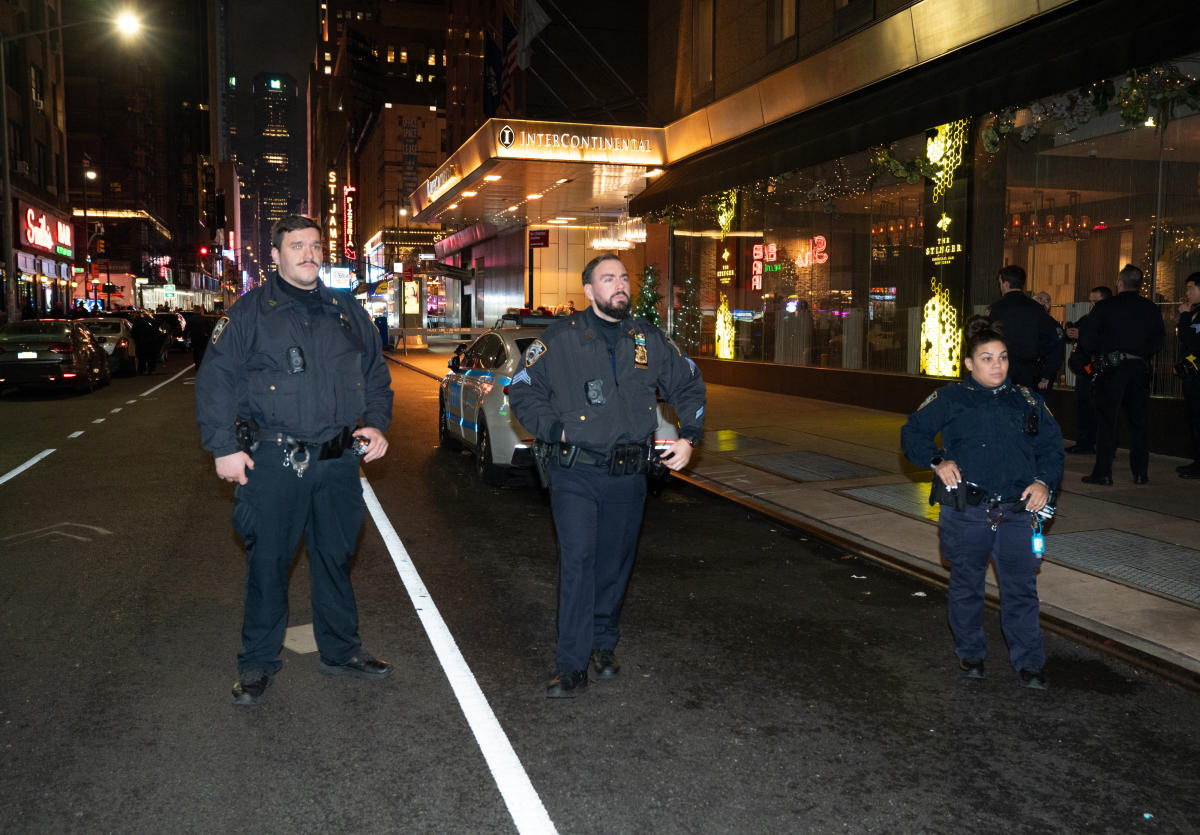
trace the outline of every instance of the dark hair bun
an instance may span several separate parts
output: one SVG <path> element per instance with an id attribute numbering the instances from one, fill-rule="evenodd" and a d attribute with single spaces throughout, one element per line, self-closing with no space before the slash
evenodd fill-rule
<path id="1" fill-rule="evenodd" d="M 975 315 L 968 322 L 965 329 L 965 336 L 968 342 L 977 342 L 981 343 L 998 339 L 1004 341 L 1003 329 L 1001 325 L 985 315 Z"/>

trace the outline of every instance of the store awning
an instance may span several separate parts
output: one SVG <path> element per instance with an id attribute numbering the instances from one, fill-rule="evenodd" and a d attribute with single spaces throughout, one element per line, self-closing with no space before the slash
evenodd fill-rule
<path id="1" fill-rule="evenodd" d="M 490 119 L 440 166 L 408 199 L 417 222 L 441 222 L 446 228 L 459 229 L 481 224 L 502 228 L 518 224 L 583 224 L 611 221 L 627 208 L 628 199 L 642 190 L 665 162 L 663 128 L 547 122 L 511 119 Z"/>

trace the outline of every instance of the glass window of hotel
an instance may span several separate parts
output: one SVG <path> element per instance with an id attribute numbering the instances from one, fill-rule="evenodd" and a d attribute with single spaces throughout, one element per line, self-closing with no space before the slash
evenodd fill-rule
<path id="1" fill-rule="evenodd" d="M 1061 321 L 1074 321 L 1087 312 L 1088 290 L 1101 284 L 1116 290 L 1116 274 L 1125 263 L 1140 267 L 1144 274 L 1143 294 L 1160 304 L 1170 334 L 1186 276 L 1200 269 L 1200 114 L 1181 103 L 1166 122 L 1153 105 L 1152 91 L 1188 83 L 1200 76 L 1200 56 L 1189 55 L 1129 76 L 1124 75 L 1082 89 L 1044 98 L 1016 112 L 1012 131 L 1003 139 L 996 157 L 1005 174 L 1004 204 L 989 211 L 1003 226 L 1003 262 L 1023 265 L 1030 277 L 1028 291 L 1049 293 L 1054 317 Z M 1166 349 L 1158 358 L 1154 394 L 1178 397 L 1178 381 L 1169 371 L 1176 360 L 1177 340 L 1168 339 Z M 1144 114 L 1120 105 L 1118 93 L 1102 112 L 1096 104 L 1131 79 L 1151 103 Z"/>

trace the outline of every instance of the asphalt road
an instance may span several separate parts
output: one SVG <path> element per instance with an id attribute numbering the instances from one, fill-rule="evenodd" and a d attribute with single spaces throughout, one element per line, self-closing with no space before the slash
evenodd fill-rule
<path id="1" fill-rule="evenodd" d="M 552 671 L 556 564 L 553 530 L 544 493 L 528 486 L 486 487 L 476 480 L 469 455 L 436 448 L 436 382 L 395 366 L 396 411 L 389 457 L 364 470 L 395 541 L 368 519 L 353 570 L 365 646 L 399 668 L 385 683 L 325 678 L 305 646 L 284 650 L 284 667 L 261 705 L 247 710 L 228 703 L 238 646 L 244 557 L 230 526 L 233 489 L 213 476 L 211 458 L 198 445 L 189 362 L 179 353 L 153 377 L 121 378 L 91 396 L 7 393 L 0 398 L 0 479 L 49 448 L 55 451 L 0 484 L 0 827 L 6 832 L 534 832 L 542 823 L 564 833 L 891 832 L 1200 832 L 1200 696 L 1057 637 L 1048 637 L 1050 691 L 1024 691 L 1007 665 L 996 615 L 986 616 L 992 654 L 984 681 L 967 681 L 956 671 L 941 591 L 851 556 L 730 503 L 673 481 L 651 497 L 623 622 L 620 678 L 594 684 L 577 700 L 548 701 L 542 694 Z M 293 570 L 291 623 L 301 636 L 310 618 L 304 553 Z"/>

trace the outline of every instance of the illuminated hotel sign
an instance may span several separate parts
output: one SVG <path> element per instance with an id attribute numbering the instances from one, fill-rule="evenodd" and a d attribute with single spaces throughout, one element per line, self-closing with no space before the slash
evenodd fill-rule
<path id="1" fill-rule="evenodd" d="M 69 258 L 73 256 L 73 228 L 70 223 L 19 201 L 20 219 L 20 236 L 21 244 L 37 250 Z"/>
<path id="2" fill-rule="evenodd" d="M 344 238 L 345 242 L 344 249 L 345 255 L 348 260 L 354 260 L 358 257 L 355 245 L 355 209 L 354 202 L 356 187 L 347 185 L 342 188 L 343 194 Z"/>
<path id="3" fill-rule="evenodd" d="M 426 183 L 426 196 L 429 201 L 435 200 L 446 191 L 459 182 L 460 178 L 457 173 L 456 166 L 452 165 L 434 174 Z"/>
<path id="4" fill-rule="evenodd" d="M 337 173 L 331 169 L 328 173 L 328 189 L 329 205 L 327 221 L 327 244 L 330 262 L 335 264 L 338 260 L 338 212 Z"/>
<path id="5" fill-rule="evenodd" d="M 570 130 L 581 126 L 551 126 L 532 123 L 517 129 L 506 123 L 497 131 L 496 140 L 501 149 L 497 156 L 519 156 L 531 158 L 557 157 L 569 152 L 580 154 L 579 159 L 591 159 L 593 153 L 605 155 L 601 161 L 614 162 L 613 156 L 632 155 L 629 162 L 646 162 L 647 155 L 655 155 L 656 160 L 661 154 L 649 134 L 638 135 L 630 129 L 624 129 L 620 133 L 604 126 L 587 126 L 593 130 L 587 134 Z"/>
<path id="6" fill-rule="evenodd" d="M 718 281 L 724 285 L 730 284 L 737 274 L 736 269 L 730 266 L 730 251 L 726 248 L 722 251 L 721 259 L 722 265 L 717 269 L 716 274 Z"/>

